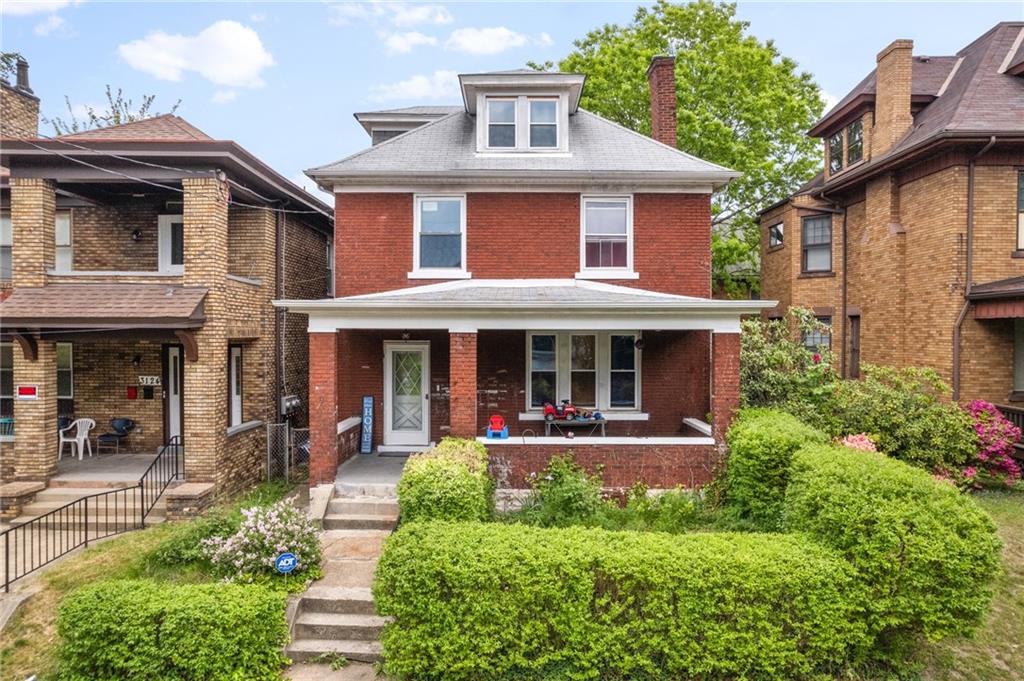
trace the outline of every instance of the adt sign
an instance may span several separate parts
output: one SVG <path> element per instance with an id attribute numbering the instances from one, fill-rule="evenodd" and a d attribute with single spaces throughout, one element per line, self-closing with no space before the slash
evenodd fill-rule
<path id="1" fill-rule="evenodd" d="M 275 561 L 275 569 L 282 574 L 287 574 L 293 571 L 297 566 L 297 558 L 293 553 L 287 552 L 279 555 Z"/>

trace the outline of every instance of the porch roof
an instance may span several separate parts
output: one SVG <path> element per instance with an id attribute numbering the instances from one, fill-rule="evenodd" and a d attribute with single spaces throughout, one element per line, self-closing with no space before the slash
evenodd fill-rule
<path id="1" fill-rule="evenodd" d="M 670 294 L 637 288 L 576 279 L 485 279 L 454 281 L 333 299 L 275 301 L 275 305 L 309 315 L 309 330 L 315 332 L 358 328 L 427 329 L 447 328 L 453 331 L 485 329 L 541 328 L 546 329 L 706 329 L 718 331 L 739 331 L 739 317 L 773 307 L 776 301 L 721 300 Z"/>
<path id="2" fill-rule="evenodd" d="M 176 329 L 201 327 L 205 320 L 203 304 L 207 289 L 155 284 L 53 284 L 40 287 L 17 287 L 11 295 L 0 303 L 0 316 L 6 331 L 18 328 L 47 329 L 169 328 Z"/>

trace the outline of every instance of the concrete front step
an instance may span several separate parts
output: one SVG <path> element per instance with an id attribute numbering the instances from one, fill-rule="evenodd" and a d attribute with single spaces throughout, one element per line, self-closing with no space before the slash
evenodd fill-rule
<path id="1" fill-rule="evenodd" d="M 315 639 L 376 641 L 388 620 L 375 615 L 311 612 L 306 612 L 299 615 L 295 627 L 295 636 L 297 640 Z"/>
<path id="2" fill-rule="evenodd" d="M 82 497 L 111 491 L 113 489 L 120 489 L 120 486 L 110 488 L 92 487 L 83 486 L 79 487 L 49 487 L 37 493 L 35 499 L 36 502 L 61 502 L 66 503 Z M 127 498 L 137 498 L 139 493 L 126 491 L 122 495 Z M 136 483 L 124 485 L 124 488 L 132 488 L 133 490 L 138 488 L 138 481 L 134 481 Z"/>
<path id="3" fill-rule="evenodd" d="M 109 520 L 90 518 L 87 522 L 51 516 L 53 524 L 62 521 L 61 526 L 68 530 L 77 530 L 86 528 L 90 531 L 95 531 L 103 533 L 116 529 L 118 524 L 123 525 L 132 519 L 120 515 L 116 518 L 112 515 Z M 9 521 L 9 527 L 16 527 L 24 525 L 43 514 L 27 515 L 23 514 Z M 147 527 L 153 525 L 165 522 L 166 518 L 163 512 L 152 511 L 146 518 L 145 523 Z M 137 529 L 133 524 L 128 529 Z"/>
<path id="4" fill-rule="evenodd" d="M 380 515 L 397 517 L 399 510 L 397 500 L 388 498 L 372 497 L 354 497 L 350 498 L 333 498 L 328 505 L 328 512 L 332 514 L 345 515 Z"/>
<path id="5" fill-rule="evenodd" d="M 378 662 L 381 658 L 381 644 L 376 641 L 353 640 L 311 639 L 293 641 L 286 649 L 285 654 L 295 662 L 306 662 L 315 660 L 324 655 L 339 655 L 348 660 L 359 662 Z"/>
<path id="6" fill-rule="evenodd" d="M 397 499 L 397 484 L 375 483 L 350 483 L 335 481 L 335 487 L 336 493 L 335 498 L 343 498 L 374 497 L 388 499 Z"/>
<path id="7" fill-rule="evenodd" d="M 375 616 L 376 613 L 370 587 L 333 587 L 314 584 L 302 595 L 300 606 L 302 613 L 326 613 Z"/>
<path id="8" fill-rule="evenodd" d="M 371 515 L 336 514 L 328 513 L 323 519 L 323 529 L 328 530 L 344 530 L 348 529 L 363 530 L 393 530 L 397 522 L 397 516 Z"/>

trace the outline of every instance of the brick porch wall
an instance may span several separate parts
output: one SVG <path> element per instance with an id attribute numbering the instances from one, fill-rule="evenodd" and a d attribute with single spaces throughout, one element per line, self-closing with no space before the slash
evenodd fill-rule
<path id="1" fill-rule="evenodd" d="M 475 437 L 477 430 L 477 356 L 478 344 L 477 333 L 449 333 L 449 339 L 450 433 L 457 437 Z"/>
<path id="2" fill-rule="evenodd" d="M 334 482 L 339 459 L 337 430 L 338 416 L 338 371 L 339 345 L 337 333 L 309 333 L 309 347 L 310 443 L 310 485 Z"/>
<path id="3" fill-rule="evenodd" d="M 713 352 L 712 387 L 712 419 L 713 433 L 716 440 L 723 441 L 725 433 L 739 407 L 740 399 L 740 335 L 736 333 L 717 333 L 713 335 L 712 348 Z"/>

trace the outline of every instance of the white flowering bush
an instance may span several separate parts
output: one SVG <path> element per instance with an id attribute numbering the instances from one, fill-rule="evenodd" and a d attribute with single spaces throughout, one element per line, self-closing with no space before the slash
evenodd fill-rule
<path id="1" fill-rule="evenodd" d="M 321 548 L 318 537 L 319 531 L 316 525 L 300 510 L 283 501 L 267 507 L 255 507 L 242 510 L 243 519 L 237 533 L 226 537 L 212 537 L 203 541 L 204 550 L 216 571 L 236 581 L 255 581 L 262 577 L 276 575 L 275 560 L 281 554 L 287 552 L 295 554 L 297 565 L 292 574 L 301 574 L 304 578 L 315 578 L 320 574 Z"/>

